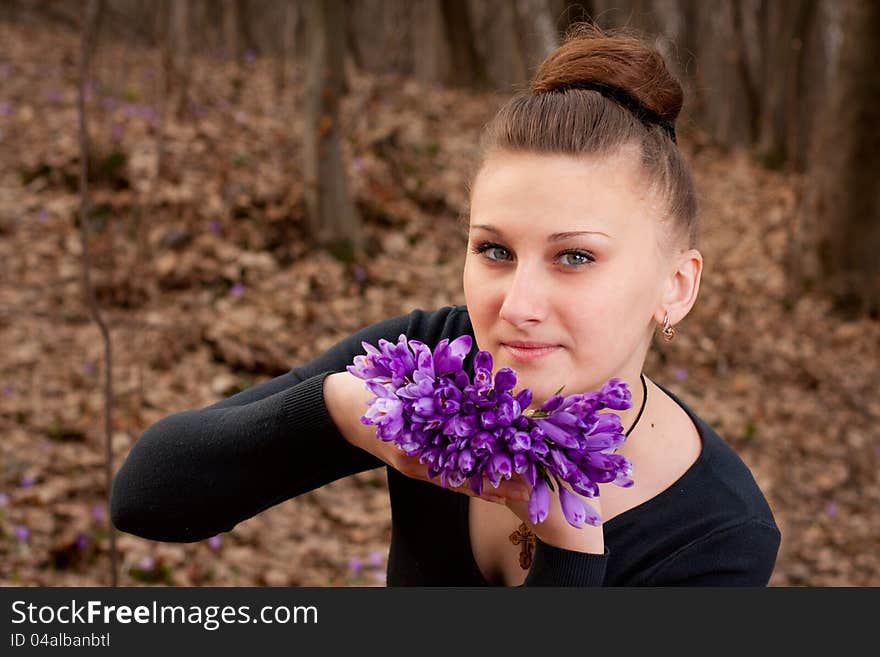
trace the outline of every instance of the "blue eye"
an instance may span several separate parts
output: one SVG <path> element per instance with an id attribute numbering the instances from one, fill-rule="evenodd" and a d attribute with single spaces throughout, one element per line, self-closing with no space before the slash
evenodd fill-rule
<path id="1" fill-rule="evenodd" d="M 591 255 L 585 251 L 576 250 L 572 251 L 567 251 L 560 254 L 560 257 L 573 256 L 583 259 L 572 263 L 572 266 L 577 266 L 589 264 L 594 261 Z"/>
<path id="2" fill-rule="evenodd" d="M 508 251 L 503 247 L 494 243 L 488 242 L 483 242 L 473 249 L 472 248 L 472 252 L 479 255 L 489 252 L 499 250 L 504 252 Z M 492 261 L 498 261 L 498 259 L 491 257 L 486 257 Z"/>
<path id="3" fill-rule="evenodd" d="M 560 261 L 569 256 L 574 259 L 563 263 L 566 268 L 577 268 L 594 263 L 595 259 L 591 253 L 587 251 L 576 249 L 562 251 L 556 256 Z M 509 251 L 504 247 L 496 243 L 486 241 L 479 244 L 471 249 L 472 253 L 479 255 L 499 251 L 509 255 Z M 491 262 L 501 262 L 506 258 L 484 255 Z"/>

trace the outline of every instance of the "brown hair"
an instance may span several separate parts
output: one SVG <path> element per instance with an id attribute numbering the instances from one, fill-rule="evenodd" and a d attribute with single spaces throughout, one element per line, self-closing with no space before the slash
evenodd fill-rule
<path id="1" fill-rule="evenodd" d="M 481 141 L 483 158 L 495 150 L 554 154 L 608 156 L 634 145 L 641 154 L 641 166 L 646 179 L 666 202 L 669 221 L 664 252 L 675 247 L 696 248 L 698 234 L 696 196 L 689 168 L 675 142 L 674 125 L 683 104 L 682 87 L 669 71 L 661 54 L 631 32 L 603 30 L 592 24 L 579 24 L 569 31 L 562 45 L 549 55 L 538 68 L 529 89 L 518 94 L 505 103 L 486 127 Z"/>

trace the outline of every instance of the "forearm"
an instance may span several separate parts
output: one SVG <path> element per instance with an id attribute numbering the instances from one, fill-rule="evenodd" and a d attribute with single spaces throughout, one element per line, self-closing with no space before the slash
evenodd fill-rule
<path id="1" fill-rule="evenodd" d="M 350 474 L 382 465 L 366 453 L 349 445 L 338 432 L 323 401 L 323 375 L 318 375 L 267 397 L 241 406 L 184 411 L 164 418 L 144 431 L 115 477 L 111 502 L 112 521 L 120 530 L 147 538 L 166 541 L 196 541 L 233 528 L 239 522 L 285 500 Z"/>

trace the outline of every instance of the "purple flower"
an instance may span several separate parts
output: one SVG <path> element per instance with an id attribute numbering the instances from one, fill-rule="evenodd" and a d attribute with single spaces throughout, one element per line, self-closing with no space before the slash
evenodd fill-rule
<path id="1" fill-rule="evenodd" d="M 510 368 L 505 368 L 500 369 L 495 375 L 494 386 L 497 393 L 506 392 L 513 389 L 517 380 L 516 373 Z"/>
<path id="2" fill-rule="evenodd" d="M 237 298 L 241 297 L 244 293 L 245 289 L 243 285 L 239 282 L 236 282 L 230 290 L 231 295 Z"/>
<path id="3" fill-rule="evenodd" d="M 91 510 L 91 517 L 95 522 L 99 522 L 103 521 L 104 517 L 104 509 L 103 505 L 94 505 Z"/>
<path id="4" fill-rule="evenodd" d="M 674 374 L 675 378 L 678 382 L 682 382 L 688 378 L 688 369 L 679 367 L 675 369 Z"/>
<path id="5" fill-rule="evenodd" d="M 500 484 L 501 478 L 510 479 L 512 472 L 512 463 L 511 458 L 505 453 L 499 452 L 490 456 L 487 475 L 493 487 L 497 489 Z"/>
<path id="6" fill-rule="evenodd" d="M 78 533 L 75 543 L 76 546 L 79 551 L 83 551 L 87 547 L 90 542 L 90 537 L 83 533 Z"/>
<path id="7" fill-rule="evenodd" d="M 30 535 L 30 530 L 26 526 L 22 525 L 16 525 L 14 529 L 14 534 L 18 541 L 22 543 L 27 542 Z"/>
<path id="8" fill-rule="evenodd" d="M 9 502 L 9 498 L 7 494 L 5 493 L 0 493 L 0 508 L 4 508 L 8 506 Z"/>
<path id="9" fill-rule="evenodd" d="M 49 218 L 48 212 L 44 209 L 40 209 L 37 215 L 37 219 L 40 224 L 46 224 Z"/>
<path id="10" fill-rule="evenodd" d="M 218 235 L 222 234 L 223 230 L 222 223 L 218 220 L 213 220 L 210 224 L 210 230 L 213 234 Z"/>
<path id="11" fill-rule="evenodd" d="M 3 102 L 5 103 L 0 104 L 0 116 L 7 116 L 11 115 L 12 111 L 12 105 L 9 103 Z"/>
<path id="12" fill-rule="evenodd" d="M 463 361 L 470 350 L 472 345 L 472 338 L 468 335 L 462 335 L 450 343 L 447 339 L 443 339 L 437 346 L 433 355 L 435 374 L 438 376 L 451 373 L 461 369 Z"/>
<path id="13" fill-rule="evenodd" d="M 208 544 L 209 548 L 216 552 L 219 550 L 222 544 L 222 538 L 219 534 L 214 536 L 213 536 L 208 539 Z"/>
<path id="14" fill-rule="evenodd" d="M 367 281 L 368 277 L 367 273 L 365 269 L 361 267 L 355 267 L 352 273 L 354 278 L 356 282 L 361 284 Z"/>
<path id="15" fill-rule="evenodd" d="M 549 512 L 549 505 L 550 501 L 549 492 L 547 485 L 543 478 L 539 478 L 534 485 L 528 504 L 529 519 L 533 523 L 543 522 L 546 518 Z"/>
<path id="16" fill-rule="evenodd" d="M 155 559 L 150 555 L 146 555 L 139 561 L 139 568 L 144 571 L 152 571 L 155 566 Z"/>
<path id="17" fill-rule="evenodd" d="M 625 410 L 631 407 L 631 395 L 626 385 L 621 379 L 613 378 L 604 385 L 600 390 L 600 394 L 606 406 L 616 410 Z"/>
<path id="18" fill-rule="evenodd" d="M 372 551 L 369 555 L 367 561 L 371 566 L 377 567 L 382 565 L 384 561 L 384 554 L 379 551 Z"/>
<path id="19" fill-rule="evenodd" d="M 360 558 L 355 557 L 349 560 L 348 566 L 349 570 L 353 575 L 357 577 L 361 574 L 363 568 L 363 564 Z"/>
<path id="20" fill-rule="evenodd" d="M 492 379 L 493 358 L 488 352 L 478 351 L 474 357 L 473 382 L 465 371 L 464 362 L 474 344 L 470 335 L 440 340 L 432 350 L 428 345 L 400 334 L 396 342 L 378 339 L 377 347 L 362 341 L 365 353 L 357 356 L 347 370 L 365 381 L 365 388 L 374 394 L 360 422 L 377 427 L 376 437 L 393 443 L 426 466 L 428 478 L 439 477 L 440 486 L 458 487 L 466 482 L 477 495 L 482 493 L 484 477 L 495 488 L 515 474 L 521 475 L 533 488 L 529 503 L 530 518 L 536 523 L 545 520 L 549 511 L 548 477 L 553 477 L 560 487 L 566 520 L 575 527 L 600 522 L 597 512 L 577 496 L 596 497 L 601 482 L 631 487 L 632 463 L 614 452 L 626 439 L 618 415 L 597 412 L 607 407 L 618 410 L 631 407 L 631 396 L 624 381 L 612 378 L 601 390 L 565 396 L 560 391 L 534 411 L 523 412 L 532 404 L 532 392 L 527 388 L 513 395 L 518 375 L 511 368 L 501 368 Z"/>
<path id="21" fill-rule="evenodd" d="M 559 487 L 560 501 L 563 513 L 567 521 L 572 525 L 576 527 L 581 527 L 584 523 L 597 526 L 601 523 L 598 515 L 592 507 L 586 503 L 578 496 L 560 484 Z"/>
<path id="22" fill-rule="evenodd" d="M 839 506 L 836 502 L 832 501 L 825 506 L 825 511 L 828 516 L 833 517 L 837 516 L 839 511 Z"/>
<path id="23" fill-rule="evenodd" d="M 96 363 L 93 361 L 87 361 L 84 365 L 84 371 L 87 376 L 90 376 L 94 375 L 97 369 Z"/>
<path id="24" fill-rule="evenodd" d="M 29 474 L 27 474 L 22 476 L 20 483 L 22 488 L 29 488 L 33 486 L 36 480 L 34 476 Z"/>

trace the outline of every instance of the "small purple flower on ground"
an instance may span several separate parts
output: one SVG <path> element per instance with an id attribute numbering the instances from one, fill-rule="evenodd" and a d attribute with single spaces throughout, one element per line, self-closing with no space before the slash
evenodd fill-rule
<path id="1" fill-rule="evenodd" d="M 367 273 L 362 267 L 355 267 L 353 271 L 353 277 L 356 282 L 360 283 L 364 283 L 368 278 Z"/>
<path id="2" fill-rule="evenodd" d="M 22 543 L 27 542 L 30 535 L 30 531 L 26 526 L 22 525 L 17 525 L 14 529 L 14 534 L 18 541 Z"/>
<path id="3" fill-rule="evenodd" d="M 5 493 L 0 493 L 0 508 L 4 508 L 8 506 L 9 502 L 9 498 L 7 494 Z"/>
<path id="4" fill-rule="evenodd" d="M 238 282 L 231 288 L 230 293 L 231 295 L 237 298 L 239 298 L 243 295 L 245 290 L 244 285 Z"/>
<path id="5" fill-rule="evenodd" d="M 33 486 L 36 480 L 34 476 L 29 474 L 27 474 L 22 476 L 20 483 L 22 488 L 29 488 Z"/>
<path id="6" fill-rule="evenodd" d="M 84 371 L 87 376 L 90 376 L 94 375 L 97 369 L 96 363 L 93 361 L 87 361 L 84 365 Z"/>
<path id="7" fill-rule="evenodd" d="M 12 105 L 9 103 L 2 103 L 0 106 L 0 116 L 7 116 L 11 115 L 12 111 Z"/>
<path id="8" fill-rule="evenodd" d="M 146 571 L 150 571 L 154 569 L 155 565 L 155 559 L 150 555 L 146 555 L 139 561 L 139 569 Z"/>
<path id="9" fill-rule="evenodd" d="M 91 517 L 95 522 L 99 522 L 103 521 L 104 517 L 104 507 L 101 505 L 94 505 L 91 510 Z"/>
<path id="10" fill-rule="evenodd" d="M 210 230 L 213 234 L 218 235 L 222 234 L 223 230 L 222 223 L 218 220 L 213 220 L 210 224 Z"/>
<path id="11" fill-rule="evenodd" d="M 350 559 L 348 566 L 349 570 L 353 576 L 358 576 L 361 574 L 363 568 L 363 564 L 360 558 L 355 557 L 355 558 Z"/>
<path id="12" fill-rule="evenodd" d="M 222 544 L 222 538 L 219 534 L 214 536 L 213 536 L 208 539 L 208 544 L 210 548 L 215 552 L 219 550 Z"/>
<path id="13" fill-rule="evenodd" d="M 379 551 L 372 551 L 369 555 L 367 561 L 372 566 L 382 566 L 384 559 L 384 554 Z"/>
<path id="14" fill-rule="evenodd" d="M 825 506 L 825 511 L 828 516 L 833 517 L 837 516 L 839 511 L 839 506 L 837 502 L 831 501 Z"/>
<path id="15" fill-rule="evenodd" d="M 676 368 L 674 373 L 675 377 L 678 382 L 682 382 L 688 378 L 688 369 L 679 367 L 681 368 Z"/>
<path id="16" fill-rule="evenodd" d="M 87 547 L 90 542 L 90 538 L 86 534 L 80 533 L 77 536 L 75 544 L 78 550 L 82 551 Z"/>

